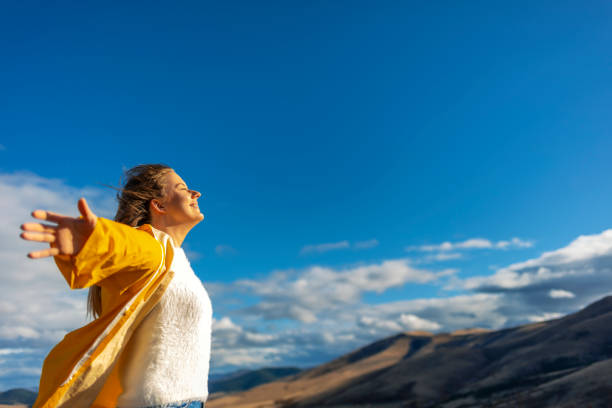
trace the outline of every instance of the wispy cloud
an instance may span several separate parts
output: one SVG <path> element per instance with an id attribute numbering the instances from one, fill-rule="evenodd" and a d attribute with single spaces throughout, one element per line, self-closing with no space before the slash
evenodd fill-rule
<path id="1" fill-rule="evenodd" d="M 363 328 L 375 333 L 382 331 L 387 332 L 418 331 L 436 331 L 441 328 L 440 324 L 430 320 L 422 318 L 413 314 L 402 313 L 397 317 L 390 319 L 385 319 L 378 316 L 374 317 L 370 316 L 363 316 L 359 318 L 357 324 Z"/>
<path id="2" fill-rule="evenodd" d="M 284 330 L 273 333 L 266 333 L 237 324 L 226 316 L 213 321 L 212 367 L 257 367 L 273 365 L 311 365 L 313 361 L 324 361 L 346 351 L 346 345 L 356 340 L 354 335 L 337 330 L 332 333 L 328 328 L 322 327 L 317 330 L 301 327 Z"/>
<path id="3" fill-rule="evenodd" d="M 552 289 L 549 292 L 549 296 L 552 298 L 557 299 L 570 298 L 568 299 L 575 298 L 575 294 L 569 291 L 560 289 Z"/>
<path id="4" fill-rule="evenodd" d="M 32 353 L 36 351 L 35 349 L 25 348 L 0 348 L 0 356 L 4 356 L 14 354 L 25 354 Z"/>
<path id="5" fill-rule="evenodd" d="M 562 317 L 564 315 L 561 313 L 557 313 L 553 312 L 551 313 L 544 313 L 537 315 L 531 315 L 527 316 L 527 319 L 531 322 L 535 322 L 533 323 L 540 322 L 555 319 Z"/>
<path id="6" fill-rule="evenodd" d="M 343 305 L 356 303 L 364 292 L 381 293 L 392 287 L 399 287 L 409 282 L 418 283 L 432 282 L 438 279 L 437 272 L 413 268 L 407 259 L 396 259 L 345 269 L 336 269 L 318 266 L 313 266 L 297 273 L 293 271 L 279 271 L 262 280 L 242 280 L 234 283 L 234 290 L 246 292 L 260 297 L 261 301 L 256 305 L 248 308 L 244 312 L 260 316 L 267 320 L 285 318 L 307 323 L 315 322 L 319 312 L 335 309 Z"/>
<path id="7" fill-rule="evenodd" d="M 194 261 L 204 258 L 204 256 L 202 253 L 195 251 L 187 249 L 185 245 L 183 245 L 183 248 L 188 259 L 193 262 Z"/>
<path id="8" fill-rule="evenodd" d="M 540 257 L 517 263 L 498 270 L 491 276 L 469 278 L 464 281 L 464 288 L 471 290 L 485 290 L 489 291 L 506 290 L 518 290 L 536 285 L 550 285 L 578 279 L 584 281 L 593 279 L 594 288 L 605 287 L 606 283 L 612 283 L 612 275 L 608 279 L 608 274 L 603 275 L 602 272 L 608 268 L 612 268 L 612 228 L 599 234 L 580 236 L 568 245 L 557 250 L 543 253 Z M 549 289 L 554 289 L 560 287 L 573 287 L 560 284 Z M 601 279 L 605 280 L 597 283 Z"/>
<path id="9" fill-rule="evenodd" d="M 458 242 L 444 242 L 440 244 L 429 245 L 409 246 L 404 249 L 407 251 L 420 251 L 425 252 L 442 251 L 453 251 L 479 249 L 494 249 L 501 250 L 513 248 L 528 248 L 534 246 L 532 241 L 523 240 L 515 237 L 510 240 L 503 240 L 495 242 L 482 238 L 474 238 Z"/>
<path id="10" fill-rule="evenodd" d="M 90 189 L 77 189 L 66 185 L 60 180 L 42 178 L 33 173 L 0 173 L 0 226 L 0 256 L 3 266 L 0 272 L 0 343 L 0 372 L 11 373 L 0 376 L 0 391 L 9 385 L 29 387 L 36 384 L 43 358 L 50 348 L 70 330 L 80 326 L 86 322 L 85 291 L 70 291 L 65 281 L 57 269 L 52 259 L 33 260 L 26 258 L 26 253 L 41 245 L 21 240 L 19 236 L 19 224 L 32 220 L 29 213 L 37 207 L 67 214 L 78 214 L 76 203 L 80 196 L 86 197 L 94 211 L 101 215 L 112 213 L 114 204 L 113 191 Z"/>
<path id="11" fill-rule="evenodd" d="M 339 305 L 328 309 L 320 309 L 316 311 L 317 320 L 304 322 L 294 326 L 281 325 L 277 330 L 269 329 L 265 332 L 246 328 L 228 317 L 218 320 L 214 326 L 212 359 L 214 367 L 259 367 L 272 364 L 295 365 L 310 365 L 324 362 L 375 340 L 404 331 L 428 331 L 453 330 L 469 327 L 501 327 L 508 321 L 503 312 L 503 296 L 496 294 L 475 294 L 446 298 L 436 298 L 384 303 L 376 305 L 366 304 L 358 301 Z M 244 316 L 235 316 L 239 319 L 245 318 L 254 327 L 263 327 L 251 312 Z M 283 321 L 288 316 L 274 315 L 274 321 Z"/>
<path id="12" fill-rule="evenodd" d="M 464 256 L 460 253 L 452 252 L 440 252 L 442 253 L 430 254 L 429 254 L 425 256 L 420 260 L 423 262 L 440 262 L 452 260 L 460 259 Z"/>
<path id="13" fill-rule="evenodd" d="M 2 151 L 6 150 L 6 147 L 4 145 L 0 144 L 0 151 Z"/>
<path id="14" fill-rule="evenodd" d="M 238 251 L 231 246 L 229 245 L 220 244 L 215 247 L 215 251 L 217 255 L 221 256 L 225 256 L 234 255 L 238 253 Z"/>
<path id="15" fill-rule="evenodd" d="M 356 242 L 353 244 L 346 240 L 338 242 L 330 243 L 317 244 L 307 245 L 303 247 L 300 251 L 300 255 L 303 255 L 315 253 L 323 253 L 331 251 L 347 249 L 352 248 L 356 250 L 369 249 L 378 246 L 379 244 L 378 240 L 374 239 L 369 240 Z"/>
<path id="16" fill-rule="evenodd" d="M 322 253 L 331 251 L 336 250 L 349 248 L 351 246 L 347 240 L 333 243 L 325 243 L 321 244 L 307 245 L 302 248 L 300 252 L 301 255 L 313 253 Z"/>
<path id="17" fill-rule="evenodd" d="M 356 249 L 367 249 L 375 247 L 379 245 L 379 244 L 378 240 L 374 239 L 370 239 L 372 240 L 362 241 L 357 242 L 352 246 Z"/>

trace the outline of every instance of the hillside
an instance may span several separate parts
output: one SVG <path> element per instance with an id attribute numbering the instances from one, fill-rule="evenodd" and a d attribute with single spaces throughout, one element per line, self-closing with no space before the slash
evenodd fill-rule
<path id="1" fill-rule="evenodd" d="M 23 389 L 12 389 L 4 392 L 0 392 L 0 404 L 8 406 L 18 404 L 30 405 L 34 403 L 37 393 L 29 390 Z"/>
<path id="2" fill-rule="evenodd" d="M 560 319 L 496 331 L 464 331 L 447 334 L 404 333 L 376 342 L 328 363 L 303 372 L 293 377 L 260 386 L 245 392 L 213 399 L 207 403 L 207 408 L 290 407 L 437 407 L 455 408 L 484 407 L 609 407 L 612 399 L 612 381 L 607 378 L 612 366 L 612 297 L 607 297 L 578 312 Z"/>
<path id="3" fill-rule="evenodd" d="M 213 380 L 209 380 L 209 389 L 210 393 L 241 391 L 250 389 L 256 386 L 276 380 L 285 377 L 299 373 L 301 369 L 290 367 L 278 367 L 274 368 L 264 368 L 257 370 L 244 370 L 239 372 L 234 375 L 220 379 Z"/>

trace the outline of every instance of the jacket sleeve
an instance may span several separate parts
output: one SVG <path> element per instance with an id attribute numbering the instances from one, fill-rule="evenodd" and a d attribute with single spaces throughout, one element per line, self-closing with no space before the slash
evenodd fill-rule
<path id="1" fill-rule="evenodd" d="M 151 233 L 103 218 L 98 218 L 94 230 L 78 254 L 68 257 L 56 256 L 55 261 L 71 289 L 87 288 L 105 279 L 118 272 L 142 275 L 155 272 L 160 266 L 164 258 L 163 247 Z"/>

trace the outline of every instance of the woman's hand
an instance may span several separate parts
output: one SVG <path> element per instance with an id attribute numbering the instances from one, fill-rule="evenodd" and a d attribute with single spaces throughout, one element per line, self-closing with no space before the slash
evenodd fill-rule
<path id="1" fill-rule="evenodd" d="M 57 225 L 50 225 L 36 222 L 22 224 L 20 228 L 24 231 L 20 236 L 25 240 L 41 242 L 49 242 L 50 248 L 43 250 L 30 252 L 27 256 L 34 259 L 52 256 L 68 256 L 77 254 L 93 231 L 96 225 L 97 217 L 89 208 L 84 197 L 78 201 L 78 209 L 82 216 L 77 218 L 67 216 L 43 210 L 36 210 L 31 213 L 33 217 Z"/>

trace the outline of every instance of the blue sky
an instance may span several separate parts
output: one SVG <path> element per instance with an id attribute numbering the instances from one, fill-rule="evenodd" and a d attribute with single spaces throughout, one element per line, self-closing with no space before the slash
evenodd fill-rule
<path id="1" fill-rule="evenodd" d="M 103 184 L 118 185 L 122 170 L 147 161 L 172 165 L 191 187 L 204 192 L 200 204 L 206 218 L 185 241 L 193 266 L 212 294 L 216 320 L 212 370 L 219 372 L 246 366 L 315 364 L 397 330 L 420 329 L 440 331 L 457 329 L 441 305 L 476 304 L 492 313 L 455 323 L 495 328 L 570 312 L 610 291 L 605 279 L 591 291 L 594 260 L 603 253 L 580 252 L 583 235 L 608 248 L 606 231 L 612 224 L 610 138 L 612 7 L 608 2 L 361 2 L 181 2 L 109 2 L 105 4 L 6 2 L 0 17 L 0 175 L 5 221 L 2 234 L 7 280 L 18 269 L 25 282 L 33 269 L 57 286 L 45 307 L 80 309 L 83 294 L 62 294 L 51 263 L 34 266 L 9 254 L 7 249 L 24 250 L 23 243 L 14 243 L 16 229 L 33 207 L 45 205 L 76 212 L 76 197 L 84 194 L 100 214 L 113 216 L 113 192 Z M 20 318 L 8 303 L 0 304 L 0 388 L 36 385 L 37 367 L 51 344 L 78 324 L 77 312 L 41 329 L 35 309 Z M 524 264 L 530 260 L 553 271 L 547 251 L 562 257 L 579 250 L 585 278 L 561 282 Z M 520 285 L 507 282 L 508 270 L 523 273 Z M 317 297 L 328 291 L 329 305 Z M 9 329 L 14 325 L 23 328 L 19 335 Z M 525 297 L 539 290 L 545 297 Z M 518 292 L 515 297 L 508 295 L 509 285 Z"/>

